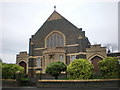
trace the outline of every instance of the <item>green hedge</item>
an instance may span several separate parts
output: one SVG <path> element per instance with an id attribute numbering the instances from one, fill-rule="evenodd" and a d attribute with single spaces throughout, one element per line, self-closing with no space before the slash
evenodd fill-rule
<path id="1" fill-rule="evenodd" d="M 110 79 L 109 78 L 111 79 L 112 78 L 120 78 L 120 65 L 117 58 L 115 57 L 108 57 L 98 62 L 100 70 L 100 72 L 104 78 Z"/>
<path id="2" fill-rule="evenodd" d="M 20 71 L 21 74 L 24 74 L 24 68 L 15 64 L 4 64 L 3 62 L 2 67 L 2 78 L 5 79 L 15 79 L 16 72 L 19 71 Z"/>
<path id="3" fill-rule="evenodd" d="M 67 72 L 69 80 L 70 79 L 88 79 L 92 77 L 93 71 L 93 65 L 86 59 L 78 59 L 74 60 L 72 63 L 71 62 L 67 68 Z"/>
<path id="4" fill-rule="evenodd" d="M 59 62 L 54 62 L 49 64 L 46 68 L 46 73 L 50 75 L 55 77 L 55 79 L 58 79 L 58 77 L 63 70 L 63 72 L 66 71 L 67 67 L 63 62 L 57 61 Z"/>

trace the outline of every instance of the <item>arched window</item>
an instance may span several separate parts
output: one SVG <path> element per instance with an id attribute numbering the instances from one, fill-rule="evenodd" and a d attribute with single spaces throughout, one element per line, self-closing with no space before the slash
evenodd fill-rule
<path id="1" fill-rule="evenodd" d="M 63 35 L 57 32 L 54 32 L 48 36 L 46 40 L 46 46 L 49 47 L 59 47 L 64 46 L 64 39 Z"/>

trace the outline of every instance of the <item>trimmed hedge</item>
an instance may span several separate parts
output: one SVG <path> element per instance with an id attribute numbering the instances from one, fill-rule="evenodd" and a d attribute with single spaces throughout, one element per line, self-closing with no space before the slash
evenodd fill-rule
<path id="1" fill-rule="evenodd" d="M 15 79 L 16 72 L 19 71 L 22 73 L 20 74 L 24 74 L 24 68 L 15 64 L 4 64 L 3 62 L 2 67 L 2 78 L 5 79 Z"/>
<path id="2" fill-rule="evenodd" d="M 66 71 L 67 67 L 63 62 L 57 61 L 59 62 L 54 62 L 49 64 L 46 68 L 46 73 L 50 75 L 55 77 L 55 79 L 58 79 L 58 77 L 61 73 L 63 70 L 63 72 Z"/>
<path id="3" fill-rule="evenodd" d="M 80 79 L 88 79 L 92 77 L 93 71 L 93 65 L 86 59 L 77 59 L 75 60 L 71 63 L 70 64 L 67 69 L 68 78 L 71 79 L 77 79 L 75 80 Z"/>
<path id="4" fill-rule="evenodd" d="M 110 79 L 115 78 L 120 78 L 120 65 L 117 58 L 115 57 L 108 57 L 98 62 L 100 70 L 100 72 L 104 78 Z"/>

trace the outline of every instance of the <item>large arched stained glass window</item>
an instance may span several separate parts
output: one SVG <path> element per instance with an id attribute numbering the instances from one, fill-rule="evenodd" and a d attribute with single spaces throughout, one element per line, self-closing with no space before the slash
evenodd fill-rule
<path id="1" fill-rule="evenodd" d="M 57 32 L 54 32 L 48 36 L 46 40 L 46 46 L 49 47 L 59 47 L 64 46 L 64 36 L 61 34 Z"/>

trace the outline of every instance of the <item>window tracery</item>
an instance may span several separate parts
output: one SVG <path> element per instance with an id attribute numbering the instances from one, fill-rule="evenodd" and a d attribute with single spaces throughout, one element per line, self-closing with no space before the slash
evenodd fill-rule
<path id="1" fill-rule="evenodd" d="M 45 46 L 50 47 L 59 47 L 64 46 L 64 39 L 63 35 L 57 32 L 54 32 L 48 36 L 46 40 L 46 44 L 48 44 Z"/>

